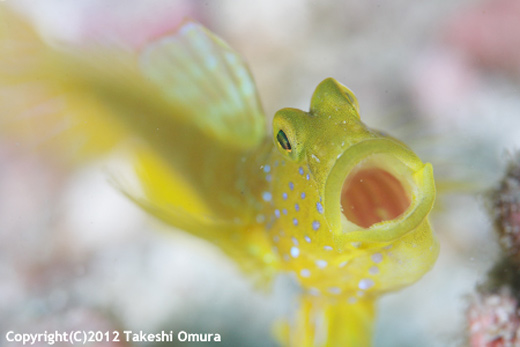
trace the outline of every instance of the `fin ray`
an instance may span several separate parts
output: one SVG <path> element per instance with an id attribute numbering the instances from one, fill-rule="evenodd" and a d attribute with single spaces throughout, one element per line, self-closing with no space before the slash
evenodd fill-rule
<path id="1" fill-rule="evenodd" d="M 265 137 L 265 120 L 251 75 L 242 58 L 226 44 L 195 22 L 186 22 L 174 35 L 161 38 L 147 46 L 140 54 L 139 63 L 143 74 L 160 87 L 168 101 L 175 104 L 181 104 L 191 111 L 189 116 L 206 132 L 216 136 L 218 140 L 232 144 L 238 148 L 248 149 L 258 145 Z"/>

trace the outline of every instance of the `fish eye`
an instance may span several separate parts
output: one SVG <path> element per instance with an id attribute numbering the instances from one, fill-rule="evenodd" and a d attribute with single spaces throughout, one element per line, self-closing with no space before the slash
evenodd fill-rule
<path id="1" fill-rule="evenodd" d="M 279 130 L 276 137 L 278 142 L 283 149 L 289 153 L 292 152 L 292 148 L 290 143 L 284 131 L 283 130 Z"/>

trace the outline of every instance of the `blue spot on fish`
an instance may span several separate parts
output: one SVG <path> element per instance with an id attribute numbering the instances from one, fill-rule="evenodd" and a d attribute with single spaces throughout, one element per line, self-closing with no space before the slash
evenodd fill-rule
<path id="1" fill-rule="evenodd" d="M 327 261 L 323 260 L 318 260 L 317 259 L 316 264 L 319 268 L 325 268 L 327 265 Z"/>
<path id="2" fill-rule="evenodd" d="M 316 206 L 318 213 L 322 214 L 323 212 L 323 207 L 321 203 L 322 202 L 318 202 L 317 201 Z"/>

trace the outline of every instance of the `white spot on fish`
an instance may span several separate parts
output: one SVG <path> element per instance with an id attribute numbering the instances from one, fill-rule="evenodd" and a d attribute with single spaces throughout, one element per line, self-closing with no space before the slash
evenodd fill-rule
<path id="1" fill-rule="evenodd" d="M 300 272 L 301 277 L 307 278 L 310 277 L 310 270 L 306 269 L 302 269 Z"/>
<path id="2" fill-rule="evenodd" d="M 314 154 L 312 154 L 311 157 L 319 163 L 320 161 L 320 159 Z"/>
<path id="3" fill-rule="evenodd" d="M 319 229 L 320 225 L 319 221 L 313 221 L 312 226 L 313 230 L 317 231 Z"/>
<path id="4" fill-rule="evenodd" d="M 324 248 L 326 251 L 330 251 L 334 249 L 330 246 L 324 246 Z"/>
<path id="5" fill-rule="evenodd" d="M 285 200 L 287 200 L 288 196 L 287 193 L 284 192 L 282 195 L 282 198 Z"/>
<path id="6" fill-rule="evenodd" d="M 303 191 L 301 194 L 301 199 L 305 199 L 306 195 L 305 191 L 304 193 Z"/>
<path id="7" fill-rule="evenodd" d="M 298 220 L 295 218 L 293 218 L 293 223 L 296 227 L 298 224 Z"/>
<path id="8" fill-rule="evenodd" d="M 311 243 L 311 240 L 309 236 L 305 235 L 305 237 L 304 237 L 307 243 Z"/>
<path id="9" fill-rule="evenodd" d="M 317 210 L 321 215 L 323 212 L 323 207 L 321 203 L 322 202 L 317 202 L 316 204 Z"/>
<path id="10" fill-rule="evenodd" d="M 267 182 L 271 182 L 272 178 L 271 174 L 267 174 L 266 176 L 266 180 Z"/>
<path id="11" fill-rule="evenodd" d="M 285 209 L 282 209 L 282 213 L 285 215 L 287 215 L 288 214 L 287 209 L 283 208 Z"/>
<path id="12" fill-rule="evenodd" d="M 321 293 L 319 289 L 311 287 L 311 288 L 308 289 L 309 294 L 313 295 L 314 296 L 319 296 Z"/>
<path id="13" fill-rule="evenodd" d="M 382 262 L 383 258 L 383 257 L 381 253 L 376 253 L 371 256 L 372 261 L 377 264 Z"/>
<path id="14" fill-rule="evenodd" d="M 280 211 L 277 209 L 275 209 L 274 213 L 277 219 L 278 218 L 280 217 Z"/>
<path id="15" fill-rule="evenodd" d="M 300 210 L 299 204 L 296 203 L 295 206 L 295 210 L 298 211 Z"/>
<path id="16" fill-rule="evenodd" d="M 297 246 L 298 245 L 298 241 L 293 235 L 292 240 L 293 244 Z"/>
<path id="17" fill-rule="evenodd" d="M 291 191 L 294 190 L 294 186 L 293 182 L 289 182 L 289 187 Z"/>
<path id="18" fill-rule="evenodd" d="M 272 194 L 269 192 L 263 192 L 262 195 L 263 200 L 266 201 L 271 201 L 272 199 Z"/>
<path id="19" fill-rule="evenodd" d="M 265 165 L 263 169 L 263 170 L 265 173 L 269 173 L 271 169 L 272 168 L 268 165 Z"/>
<path id="20" fill-rule="evenodd" d="M 291 255 L 293 258 L 297 258 L 299 256 L 300 252 L 298 248 L 296 247 L 292 247 L 290 250 Z"/>
<path id="21" fill-rule="evenodd" d="M 343 268 L 347 263 L 348 265 L 348 261 L 345 261 L 339 264 L 340 269 L 341 268 Z"/>
<path id="22" fill-rule="evenodd" d="M 303 175 L 304 173 L 304 171 L 302 167 L 299 167 L 298 171 L 300 175 Z"/>
<path id="23" fill-rule="evenodd" d="M 339 294 L 341 293 L 341 289 L 338 287 L 332 287 L 328 288 L 329 293 L 334 294 Z"/>
<path id="24" fill-rule="evenodd" d="M 359 281 L 358 287 L 362 290 L 366 290 L 369 289 L 375 285 L 373 284 L 375 284 L 373 280 L 369 278 L 365 279 L 363 279 Z"/>
<path id="25" fill-rule="evenodd" d="M 318 260 L 315 262 L 318 267 L 321 268 L 325 268 L 327 265 L 327 261 L 323 260 Z"/>
<path id="26" fill-rule="evenodd" d="M 310 180 L 310 176 L 308 173 L 306 176 L 306 180 Z"/>
<path id="27" fill-rule="evenodd" d="M 376 266 L 372 266 L 369 270 L 369 274 L 373 275 L 377 275 L 379 272 L 379 268 Z"/>

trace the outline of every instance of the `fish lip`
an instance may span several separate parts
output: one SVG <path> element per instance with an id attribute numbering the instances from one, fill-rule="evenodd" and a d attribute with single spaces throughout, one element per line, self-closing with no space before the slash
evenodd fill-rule
<path id="1" fill-rule="evenodd" d="M 342 244 L 346 242 L 357 243 L 375 242 L 382 243 L 394 241 L 414 229 L 425 219 L 432 208 L 435 198 L 435 186 L 432 167 L 429 163 L 423 163 L 409 148 L 397 141 L 389 138 L 379 138 L 362 141 L 351 146 L 338 157 L 327 178 L 325 185 L 324 206 L 325 216 L 337 241 Z M 388 162 L 394 162 L 401 166 L 405 177 L 395 177 L 401 180 L 409 180 L 411 199 L 410 206 L 399 216 L 394 219 L 376 223 L 367 228 L 355 225 L 346 225 L 341 219 L 341 206 L 340 197 L 343 184 L 356 165 L 374 155 L 388 156 Z"/>

